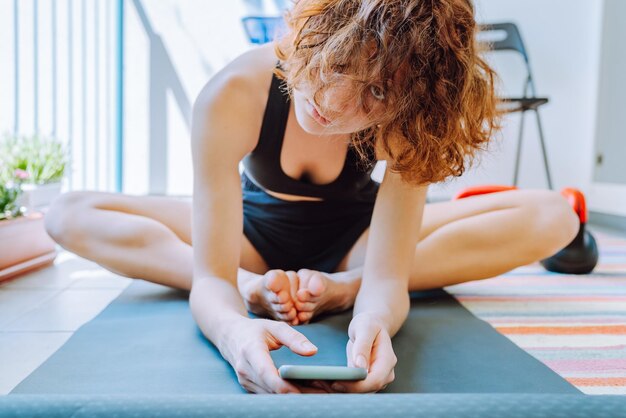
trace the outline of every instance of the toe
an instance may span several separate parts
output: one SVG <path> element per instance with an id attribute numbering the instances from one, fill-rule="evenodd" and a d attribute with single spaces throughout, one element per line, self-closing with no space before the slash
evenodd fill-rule
<path id="1" fill-rule="evenodd" d="M 290 280 L 286 272 L 279 270 L 273 270 L 265 274 L 264 281 L 264 287 L 263 291 L 265 299 L 269 302 L 283 304 L 291 300 L 291 287 Z"/>
<path id="2" fill-rule="evenodd" d="M 301 312 L 310 312 L 314 311 L 314 310 L 317 305 L 317 303 L 311 302 L 302 302 L 298 300 L 298 301 L 295 302 L 295 306 L 298 311 Z"/>
<path id="3" fill-rule="evenodd" d="M 297 292 L 297 296 L 296 300 L 304 303 L 311 302 L 315 302 L 319 301 L 320 297 L 316 296 L 315 296 L 311 293 L 309 289 L 301 289 Z"/>
<path id="4" fill-rule="evenodd" d="M 323 274 L 318 272 L 318 273 L 314 274 L 309 281 L 307 288 L 311 294 L 313 298 L 321 296 L 326 289 L 326 279 Z"/>
<path id="5" fill-rule="evenodd" d="M 288 303 L 272 303 L 271 305 L 275 312 L 281 313 L 285 313 L 289 312 L 294 308 L 294 304 L 290 301 L 286 302 Z"/>
<path id="6" fill-rule="evenodd" d="M 304 302 L 317 300 L 324 292 L 327 287 L 327 278 L 321 272 L 313 271 L 309 271 L 309 274 L 302 275 L 300 279 L 300 288 L 296 294 L 297 298 Z"/>
<path id="7" fill-rule="evenodd" d="M 285 313 L 277 313 L 276 316 L 277 319 L 288 322 L 292 321 L 297 318 L 297 314 L 296 310 L 292 308 L 289 312 Z"/>
<path id="8" fill-rule="evenodd" d="M 263 296 L 267 302 L 275 304 L 284 304 L 290 301 L 291 301 L 290 295 L 285 291 L 280 291 L 278 294 L 266 289 L 263 293 Z"/>
<path id="9" fill-rule="evenodd" d="M 271 270 L 264 276 L 265 282 L 265 288 L 270 291 L 275 293 L 279 293 L 282 289 L 289 291 L 290 287 L 289 278 L 286 273 L 282 270 Z"/>
<path id="10" fill-rule="evenodd" d="M 298 274 L 294 271 L 287 271 L 286 274 L 288 277 L 290 285 L 290 295 L 292 299 L 296 299 L 296 292 L 298 291 L 300 282 Z"/>
<path id="11" fill-rule="evenodd" d="M 301 324 L 309 323 L 307 322 L 312 318 L 313 314 L 312 312 L 298 312 L 298 313 L 297 317 Z"/>
<path id="12" fill-rule="evenodd" d="M 276 301 L 279 303 L 284 304 L 291 301 L 291 297 L 289 292 L 285 290 L 281 290 L 278 294 L 274 294 L 276 295 Z"/>

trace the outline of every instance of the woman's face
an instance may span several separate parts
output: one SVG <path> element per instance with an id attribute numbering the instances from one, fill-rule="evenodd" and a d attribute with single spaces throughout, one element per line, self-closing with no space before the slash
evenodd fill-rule
<path id="1" fill-rule="evenodd" d="M 340 134 L 349 134 L 357 132 L 376 124 L 374 117 L 382 108 L 382 103 L 379 94 L 379 100 L 370 94 L 368 105 L 372 107 L 372 111 L 369 116 L 359 105 L 353 89 L 349 82 L 339 80 L 323 90 L 319 97 L 319 107 L 314 104 L 312 91 L 305 86 L 293 89 L 295 115 L 301 127 L 308 133 L 321 135 Z"/>

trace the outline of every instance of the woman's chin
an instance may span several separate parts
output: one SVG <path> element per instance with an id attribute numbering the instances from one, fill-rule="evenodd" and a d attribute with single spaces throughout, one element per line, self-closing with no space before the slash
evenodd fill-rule
<path id="1" fill-rule="evenodd" d="M 308 121 L 304 123 L 300 123 L 301 128 L 307 133 L 317 135 L 328 134 L 328 130 L 325 129 L 314 121 Z"/>
<path id="2" fill-rule="evenodd" d="M 328 134 L 329 132 L 328 128 L 323 126 L 317 122 L 311 117 L 305 114 L 303 115 L 296 111 L 296 119 L 300 127 L 306 132 L 310 134 L 314 134 L 318 135 L 323 134 Z"/>

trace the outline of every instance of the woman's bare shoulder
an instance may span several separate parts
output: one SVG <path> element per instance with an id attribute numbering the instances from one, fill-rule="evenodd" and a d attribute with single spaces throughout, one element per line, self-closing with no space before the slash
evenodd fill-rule
<path id="1" fill-rule="evenodd" d="M 239 139 L 238 144 L 243 152 L 254 149 L 257 142 L 268 95 L 272 74 L 276 61 L 274 50 L 264 46 L 246 52 L 238 57 L 228 64 L 208 81 L 197 96 L 194 105 L 194 117 L 196 121 L 196 126 L 214 132 L 227 122 L 235 119 L 234 123 L 228 123 L 228 129 L 232 136 Z M 217 134 L 221 137 L 222 133 Z"/>
<path id="2" fill-rule="evenodd" d="M 217 96 L 230 95 L 241 95 L 247 98 L 247 102 L 264 108 L 273 71 L 277 61 L 272 45 L 265 45 L 245 52 L 237 57 L 210 78 L 200 92 L 196 101 L 204 103 L 209 102 Z"/>

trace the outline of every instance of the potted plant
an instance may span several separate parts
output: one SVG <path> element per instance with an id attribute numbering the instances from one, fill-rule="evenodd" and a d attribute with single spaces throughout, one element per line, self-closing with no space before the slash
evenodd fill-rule
<path id="1" fill-rule="evenodd" d="M 21 135 L 6 135 L 0 146 L 0 157 L 10 170 L 19 170 L 26 175 L 21 185 L 22 194 L 17 204 L 26 207 L 28 211 L 39 210 L 48 206 L 53 199 L 61 193 L 62 182 L 68 159 L 63 144 L 54 138 L 35 134 L 30 136 Z"/>
<path id="2" fill-rule="evenodd" d="M 28 179 L 28 174 L 20 169 L 14 169 L 0 161 L 0 281 L 7 280 L 27 271 L 42 267 L 52 263 L 56 255 L 55 242 L 50 238 L 45 230 L 43 214 L 39 212 L 28 212 L 25 207 L 18 205 L 18 199 L 22 193 L 21 187 L 23 182 Z"/>

